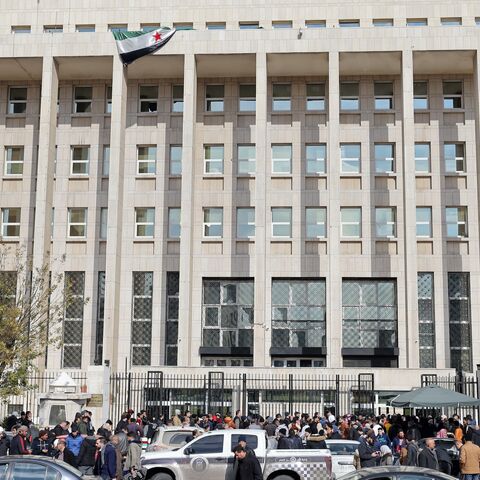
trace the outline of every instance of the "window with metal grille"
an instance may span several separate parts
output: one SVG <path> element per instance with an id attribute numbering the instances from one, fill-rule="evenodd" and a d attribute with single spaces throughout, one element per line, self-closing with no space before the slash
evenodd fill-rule
<path id="1" fill-rule="evenodd" d="M 82 360 L 83 329 L 84 311 L 84 294 L 85 272 L 75 271 L 77 272 L 65 272 L 65 288 L 70 298 L 65 310 L 63 330 L 63 345 L 62 368 L 81 368 Z"/>
<path id="2" fill-rule="evenodd" d="M 325 279 L 300 279 L 296 280 L 286 279 L 272 279 L 272 347 L 280 348 L 309 347 L 322 347 L 326 345 L 326 284 Z"/>
<path id="3" fill-rule="evenodd" d="M 207 347 L 253 347 L 254 299 L 254 281 L 249 279 L 203 279 L 203 292 L 202 321 L 203 327 L 202 346 Z"/>
<path id="4" fill-rule="evenodd" d="M 95 365 L 101 365 L 103 360 L 103 343 L 104 321 L 105 293 L 105 272 L 98 272 L 97 302 L 97 314 L 96 318 L 95 341 Z"/>
<path id="5" fill-rule="evenodd" d="M 165 365 L 177 365 L 178 347 L 178 329 L 179 307 L 179 272 L 167 272 L 167 280 L 166 319 L 165 347 Z"/>
<path id="6" fill-rule="evenodd" d="M 459 371 L 472 371 L 472 354 L 471 350 L 472 346 L 471 321 L 470 296 L 470 274 L 467 272 L 448 272 L 448 279 L 449 311 L 449 329 L 450 351 L 450 367 L 455 368 Z"/>
<path id="7" fill-rule="evenodd" d="M 131 345 L 131 363 L 133 366 L 150 365 L 151 361 L 151 341 L 152 319 L 153 276 L 153 272 L 133 272 L 132 304 Z"/>
<path id="8" fill-rule="evenodd" d="M 348 279 L 342 281 L 342 308 L 343 330 L 343 348 L 393 348 L 397 346 L 397 305 L 396 280 L 382 279 L 363 280 L 359 279 Z"/>
<path id="9" fill-rule="evenodd" d="M 418 272 L 417 277 L 418 314 L 419 326 L 419 352 L 420 368 L 436 368 L 435 340 L 435 328 L 434 305 L 434 274 L 429 272 Z"/>

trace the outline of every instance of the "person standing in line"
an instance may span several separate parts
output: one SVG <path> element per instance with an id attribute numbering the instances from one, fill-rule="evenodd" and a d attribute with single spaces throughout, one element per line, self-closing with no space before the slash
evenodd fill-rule
<path id="1" fill-rule="evenodd" d="M 418 466 L 432 469 L 439 470 L 439 464 L 437 454 L 435 448 L 435 440 L 432 438 L 428 438 L 425 443 L 425 447 L 418 456 Z"/>
<path id="2" fill-rule="evenodd" d="M 10 455 L 26 455 L 31 454 L 31 449 L 30 451 L 27 438 L 28 434 L 28 428 L 22 425 L 18 429 L 17 434 L 12 438 L 10 446 Z"/>
<path id="3" fill-rule="evenodd" d="M 465 443 L 460 450 L 460 470 L 463 480 L 480 480 L 480 448 L 472 442 L 473 436 L 471 429 L 468 429 L 465 435 Z"/>
<path id="4" fill-rule="evenodd" d="M 233 470 L 234 475 L 232 480 L 263 480 L 263 475 L 261 467 L 259 462 L 256 456 L 247 454 L 246 450 L 242 446 L 238 445 L 234 450 L 235 458 Z"/>

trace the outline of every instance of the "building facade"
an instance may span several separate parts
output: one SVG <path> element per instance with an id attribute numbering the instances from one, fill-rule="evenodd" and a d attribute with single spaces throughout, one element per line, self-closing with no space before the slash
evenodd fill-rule
<path id="1" fill-rule="evenodd" d="M 390 368 L 392 386 L 397 372 L 473 372 L 480 361 L 480 305 L 474 293 L 480 289 L 478 153 L 480 148 L 480 88 L 479 83 L 480 7 L 476 1 L 447 2 L 417 1 L 370 3 L 340 0 L 329 4 L 272 2 L 268 9 L 260 2 L 216 4 L 209 2 L 146 2 L 106 1 L 100 6 L 81 0 L 68 8 L 55 2 L 26 0 L 17 6 L 0 0 L 0 149 L 3 155 L 0 195 L 2 240 L 9 252 L 6 269 L 13 263 L 17 246 L 24 245 L 36 264 L 65 255 L 65 275 L 77 300 L 65 313 L 62 349 L 48 349 L 46 369 L 82 369 L 107 363 L 114 369 L 230 369 L 307 369 L 313 373 Z M 162 25 L 179 29 L 163 50 L 123 67 L 109 29 L 149 30 Z"/>

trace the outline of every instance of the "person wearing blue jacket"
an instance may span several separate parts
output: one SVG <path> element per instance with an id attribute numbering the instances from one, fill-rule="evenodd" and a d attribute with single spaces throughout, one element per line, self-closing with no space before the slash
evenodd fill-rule
<path id="1" fill-rule="evenodd" d="M 67 448 L 77 457 L 79 456 L 80 448 L 82 443 L 84 439 L 85 438 L 80 435 L 79 436 L 78 427 L 74 424 L 73 424 L 71 429 L 71 433 L 67 436 L 66 441 Z"/>

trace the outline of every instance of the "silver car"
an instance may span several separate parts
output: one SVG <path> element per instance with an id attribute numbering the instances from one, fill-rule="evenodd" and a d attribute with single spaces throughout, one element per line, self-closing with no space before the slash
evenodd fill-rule
<path id="1" fill-rule="evenodd" d="M 64 462 L 49 457 L 28 455 L 26 456 L 18 455 L 0 457 L 0 479 L 11 480 L 23 480 L 27 479 L 36 480 L 44 479 L 67 480 L 78 480 L 83 478 L 81 472 Z"/>
<path id="2" fill-rule="evenodd" d="M 327 446 L 331 453 L 332 457 L 332 471 L 337 478 L 350 472 L 355 470 L 354 461 L 354 453 L 358 448 L 359 442 L 354 440 L 335 440 L 327 439 L 326 442 Z"/>

